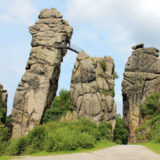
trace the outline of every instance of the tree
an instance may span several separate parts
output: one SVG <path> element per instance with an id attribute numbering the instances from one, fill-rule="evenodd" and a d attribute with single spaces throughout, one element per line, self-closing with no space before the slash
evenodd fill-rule
<path id="1" fill-rule="evenodd" d="M 119 144 L 127 144 L 128 142 L 128 131 L 125 125 L 124 121 L 121 116 L 122 115 L 117 115 L 116 120 L 116 124 L 114 132 L 114 142 L 118 143 Z"/>
<path id="2" fill-rule="evenodd" d="M 66 90 L 64 90 L 62 89 L 59 94 L 59 96 L 56 96 L 53 101 L 51 107 L 46 109 L 46 110 L 43 117 L 42 123 L 46 123 L 52 121 L 56 121 L 60 120 L 61 117 L 68 111 L 73 111 L 74 107 L 72 103 L 71 97 L 70 96 L 70 92 Z"/>

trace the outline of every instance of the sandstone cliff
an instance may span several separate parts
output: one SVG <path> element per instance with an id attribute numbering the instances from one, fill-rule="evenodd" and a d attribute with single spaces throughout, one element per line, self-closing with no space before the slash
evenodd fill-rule
<path id="1" fill-rule="evenodd" d="M 133 51 L 131 56 L 129 58 L 127 63 L 125 67 L 124 78 L 122 83 L 123 105 L 123 113 L 125 121 L 129 131 L 129 143 L 134 143 L 138 140 L 136 140 L 135 132 L 136 130 L 140 125 L 142 121 L 140 113 L 140 105 L 144 103 L 147 97 L 152 93 L 159 92 L 160 90 L 160 61 L 158 57 L 159 53 L 158 49 L 154 48 L 143 48 L 143 44 L 140 44 L 133 47 L 132 46 Z"/>
<path id="2" fill-rule="evenodd" d="M 3 85 L 0 84 L 0 125 L 1 123 L 4 124 L 6 120 L 7 110 L 7 103 L 8 95 L 7 90 L 3 89 Z"/>
<path id="3" fill-rule="evenodd" d="M 18 86 L 15 96 L 14 100 L 14 104 L 12 114 L 12 122 L 13 128 L 12 133 L 12 137 L 15 138 L 25 135 L 37 125 L 40 123 L 44 112 L 45 108 L 50 106 L 51 103 L 56 94 L 57 89 L 60 70 L 60 65 L 67 51 L 66 46 L 70 41 L 72 34 L 72 27 L 69 26 L 68 22 L 62 19 L 62 15 L 56 9 L 52 8 L 53 9 L 44 9 L 40 12 L 39 19 L 34 25 L 29 28 L 32 35 L 32 41 L 31 45 L 32 47 L 29 59 L 26 67 L 26 71 L 22 77 L 21 81 Z"/>
<path id="4" fill-rule="evenodd" d="M 107 121 L 111 122 L 114 129 L 115 124 L 116 110 L 116 105 L 114 99 L 114 63 L 112 58 L 108 56 L 101 58 L 97 57 L 93 58 L 88 56 L 83 50 L 82 52 L 80 52 L 77 58 L 72 75 L 71 85 L 70 90 L 71 96 L 73 103 L 76 107 L 76 112 L 77 110 L 78 117 L 82 117 L 91 119 L 98 123 L 99 122 L 104 120 Z"/>

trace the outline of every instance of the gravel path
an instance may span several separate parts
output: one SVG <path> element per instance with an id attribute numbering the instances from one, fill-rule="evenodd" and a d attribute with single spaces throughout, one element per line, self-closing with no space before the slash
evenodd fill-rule
<path id="1" fill-rule="evenodd" d="M 160 160 L 160 155 L 157 154 L 151 151 L 145 147 L 144 146 L 136 145 L 117 145 L 119 146 L 114 146 L 109 148 L 97 151 L 88 152 L 84 153 L 80 153 L 61 155 L 48 156 L 34 157 L 27 156 L 19 159 L 13 159 L 16 160 Z"/>

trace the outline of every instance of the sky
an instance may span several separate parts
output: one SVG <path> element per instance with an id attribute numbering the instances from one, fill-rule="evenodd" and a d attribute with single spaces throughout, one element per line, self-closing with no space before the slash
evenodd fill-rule
<path id="1" fill-rule="evenodd" d="M 113 57 L 115 64 L 115 69 L 120 78 L 115 81 L 115 98 L 117 105 L 117 113 L 122 114 L 122 99 L 121 86 L 125 65 L 129 56 L 131 55 L 132 51 L 131 47 L 136 44 L 140 43 L 144 43 L 145 47 L 155 47 L 160 49 L 160 0 L 86 0 L 0 0 L 0 75 L 0 83 L 3 84 L 4 88 L 8 90 L 9 97 L 8 98 L 8 114 L 11 114 L 13 104 L 14 94 L 23 74 L 24 74 L 26 65 L 28 60 L 31 48 L 30 44 L 32 38 L 27 28 L 32 25 L 37 21 L 40 10 L 46 8 L 57 8 L 62 13 L 65 20 L 67 20 L 74 30 L 71 43 L 84 50 L 91 56 L 103 57 L 107 55 Z M 73 67 L 76 60 L 76 54 L 72 52 L 68 51 L 62 64 L 57 95 L 61 89 L 65 89 L 69 90 L 70 86 L 70 81 Z"/>

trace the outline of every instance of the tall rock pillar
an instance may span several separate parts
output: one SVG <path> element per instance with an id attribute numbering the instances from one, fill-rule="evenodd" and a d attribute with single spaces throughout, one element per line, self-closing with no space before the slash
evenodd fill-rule
<path id="1" fill-rule="evenodd" d="M 114 63 L 112 58 L 108 56 L 107 56 L 103 58 L 98 57 L 92 58 L 94 57 L 90 57 L 83 51 L 78 54 L 77 60 L 75 64 L 74 69 L 72 73 L 72 77 L 70 90 L 71 96 L 73 103 L 76 107 L 76 110 L 79 117 L 88 118 L 98 123 L 101 121 L 106 121 L 111 122 L 113 129 L 115 126 L 116 108 L 116 104 L 114 100 Z"/>
<path id="2" fill-rule="evenodd" d="M 56 94 L 57 89 L 61 63 L 67 51 L 66 46 L 70 41 L 72 34 L 73 28 L 69 26 L 68 22 L 62 19 L 62 15 L 54 8 L 50 9 L 44 9 L 40 12 L 39 19 L 35 24 L 29 28 L 32 35 L 32 40 L 31 45 L 32 47 L 29 59 L 26 67 L 26 71 L 22 77 L 21 81 L 19 84 L 15 94 L 14 103 L 12 114 L 12 126 L 13 124 L 12 137 L 15 138 L 20 137 L 25 135 L 36 126 L 40 124 L 45 108 L 49 107 Z"/>
<path id="3" fill-rule="evenodd" d="M 122 84 L 123 106 L 123 114 L 126 125 L 129 131 L 129 143 L 134 143 L 137 141 L 135 132 L 138 127 L 140 126 L 141 122 L 140 107 L 145 101 L 147 97 L 151 94 L 156 92 L 160 92 L 160 61 L 158 57 L 159 53 L 158 49 L 154 48 L 143 48 L 143 44 L 139 44 L 133 47 L 132 46 L 133 51 L 127 62 L 125 67 L 124 78 Z"/>

